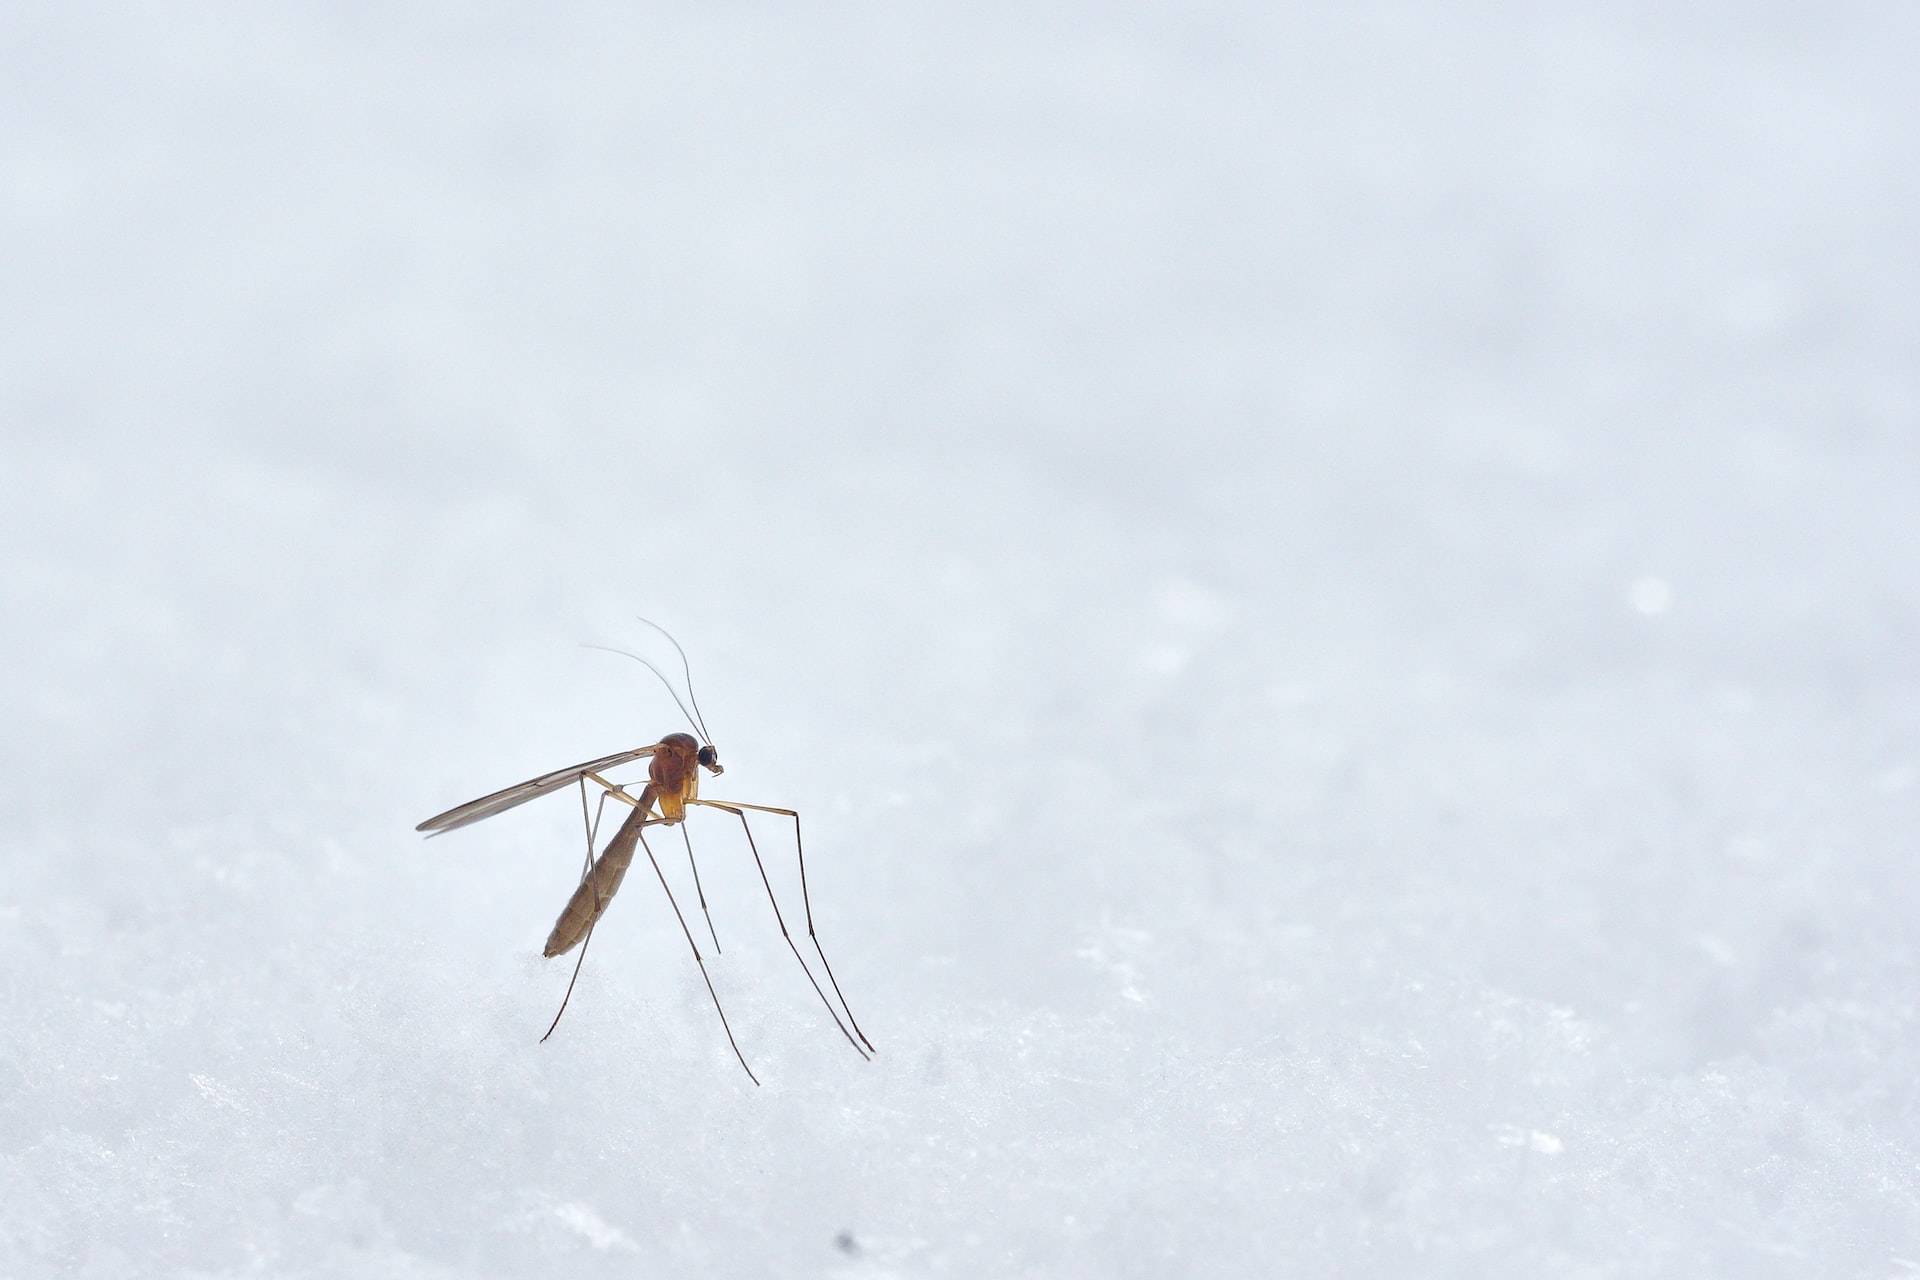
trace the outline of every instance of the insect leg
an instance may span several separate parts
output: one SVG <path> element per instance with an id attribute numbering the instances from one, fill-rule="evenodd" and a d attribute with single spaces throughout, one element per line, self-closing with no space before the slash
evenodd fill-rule
<path id="1" fill-rule="evenodd" d="M 660 867 L 642 833 L 636 832 L 640 837 L 640 844 L 645 850 L 687 940 L 721 1020 L 728 1040 L 743 1068 L 757 1087 L 760 1083 L 753 1074 L 735 1040 L 697 946 Z"/>
<path id="2" fill-rule="evenodd" d="M 795 822 L 796 852 L 809 938 L 821 960 L 835 994 L 840 1000 L 848 1021 L 869 1050 L 877 1051 L 859 1027 L 834 976 L 817 936 L 812 919 L 805 872 L 804 853 L 799 814 L 794 810 L 735 802 L 726 802 L 734 807 L 790 817 Z M 694 801 L 705 805 L 709 801 Z"/>
<path id="3" fill-rule="evenodd" d="M 587 819 L 585 775 L 579 781 L 583 816 L 586 838 L 586 847 L 582 878 L 583 882 L 591 868 L 598 824 L 609 792 L 603 791 L 590 823 Z"/>
<path id="4" fill-rule="evenodd" d="M 628 793 L 624 788 L 601 777 L 598 773 L 587 771 L 580 776 L 596 783 L 604 788 L 607 796 L 617 799 L 631 806 L 651 809 L 653 801 L 653 793 L 648 789 L 644 789 L 641 797 L 637 798 Z"/>
<path id="5" fill-rule="evenodd" d="M 731 813 L 741 821 L 746 838 L 767 892 L 783 938 L 842 1034 L 863 1058 L 868 1058 L 871 1045 L 863 1049 L 861 1043 L 865 1038 L 863 1034 L 858 1040 L 849 1032 L 838 1011 L 820 986 L 789 933 L 746 817 L 742 809 L 731 804 L 706 801 L 696 801 L 699 803 Z M 849 1011 L 848 1022 L 852 1018 Z M 845 1003 L 842 997 L 842 1008 Z"/>
<path id="6" fill-rule="evenodd" d="M 717 938 L 705 898 L 693 853 L 685 822 L 679 824 L 687 851 L 698 898 L 712 938 L 716 954 L 721 954 L 721 948 Z"/>
<path id="7" fill-rule="evenodd" d="M 579 955 L 561 1004 L 552 1023 L 540 1040 L 543 1044 L 551 1036 L 566 1008 L 583 963 L 586 950 L 591 941 L 594 925 L 590 925 L 582 941 Z"/>
<path id="8" fill-rule="evenodd" d="M 591 870 L 597 829 L 608 793 L 604 790 L 590 820 L 587 813 L 585 779 L 584 774 L 579 781 L 586 846 L 582 877 L 583 884 Z M 571 994 L 576 984 L 597 919 L 589 925 L 562 1001 L 555 1017 L 539 1042 L 544 1043 L 551 1036 L 570 1001 Z"/>
<path id="9" fill-rule="evenodd" d="M 544 1043 L 551 1036 L 569 1003 L 584 961 L 584 957 L 600 912 L 605 907 L 596 890 L 594 914 L 581 941 L 579 954 L 567 988 L 555 1017 L 539 1042 Z M 581 883 L 584 887 L 592 872 L 593 854 L 598 825 L 603 812 L 607 794 L 604 790 L 590 821 L 587 814 L 584 775 L 580 782 L 583 823 L 586 840 L 586 864 L 583 868 Z"/>

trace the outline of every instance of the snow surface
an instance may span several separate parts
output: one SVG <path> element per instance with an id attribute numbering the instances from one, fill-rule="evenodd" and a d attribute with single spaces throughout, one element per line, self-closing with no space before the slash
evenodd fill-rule
<path id="1" fill-rule="evenodd" d="M 1905 1276 L 1920 1271 L 1920 849 L 1920 10 L 1908 3 L 697 6 L 27 3 L 0 14 L 0 849 L 0 1276 Z M 762 1089 L 734 1064 L 672 916 L 639 867 L 596 936 L 566 1021 L 539 1045 L 568 973 L 538 950 L 579 869 L 578 804 L 566 793 L 427 843 L 413 823 L 486 790 L 683 727 L 650 676 L 581 642 L 661 649 L 634 614 L 677 630 L 729 772 L 708 793 L 804 810 L 821 937 L 878 1057 L 860 1062 L 797 973 L 727 818 L 693 827 L 722 944 L 713 975 Z M 771 819 L 760 836 L 792 905 L 791 866 Z"/>

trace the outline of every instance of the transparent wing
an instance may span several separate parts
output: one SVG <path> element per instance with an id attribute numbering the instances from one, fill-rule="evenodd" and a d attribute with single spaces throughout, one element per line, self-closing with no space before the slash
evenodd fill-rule
<path id="1" fill-rule="evenodd" d="M 415 830 L 436 834 L 453 830 L 497 814 L 574 783 L 585 773 L 606 770 L 653 754 L 658 747 L 654 744 L 611 755 L 551 772 L 460 805 L 419 824 Z"/>

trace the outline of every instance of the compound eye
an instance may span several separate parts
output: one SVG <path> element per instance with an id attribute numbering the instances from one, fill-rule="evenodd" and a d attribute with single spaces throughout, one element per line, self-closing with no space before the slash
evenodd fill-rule
<path id="1" fill-rule="evenodd" d="M 709 744 L 701 747 L 697 754 L 697 760 L 700 765 L 710 768 L 717 768 L 717 750 Z"/>

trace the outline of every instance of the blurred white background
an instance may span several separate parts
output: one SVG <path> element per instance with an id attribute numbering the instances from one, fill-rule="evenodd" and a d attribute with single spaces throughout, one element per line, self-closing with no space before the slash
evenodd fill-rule
<path id="1" fill-rule="evenodd" d="M 1255 6 L 10 5 L 0 17 L 0 1270 L 10 1276 L 1898 1276 L 1920 1271 L 1920 1030 L 1914 1019 L 1920 801 L 1920 11 L 1902 4 L 1524 4 Z M 877 1059 L 856 1059 L 791 964 L 730 819 L 692 826 L 725 954 L 710 965 L 760 1089 L 733 1062 L 677 926 L 643 865 L 605 919 L 559 1032 L 537 1045 L 568 972 L 538 950 L 579 869 L 578 803 L 567 793 L 428 844 L 412 824 L 471 795 L 684 727 L 651 676 L 582 642 L 661 650 L 635 614 L 676 630 L 728 771 L 707 793 L 804 811 L 816 919 Z"/>

